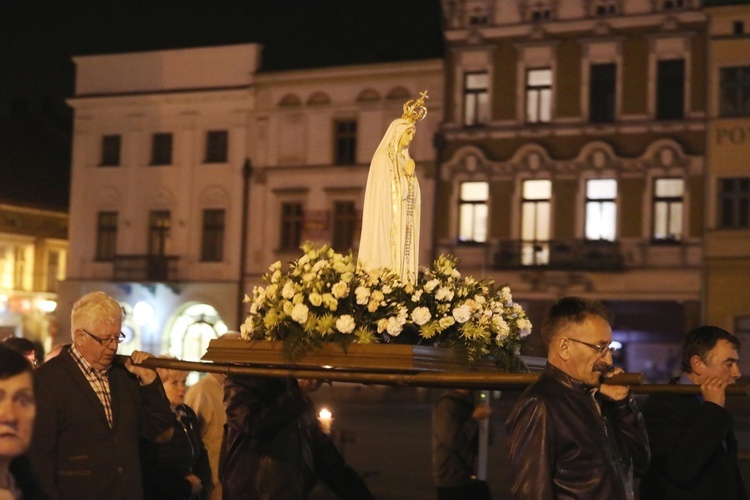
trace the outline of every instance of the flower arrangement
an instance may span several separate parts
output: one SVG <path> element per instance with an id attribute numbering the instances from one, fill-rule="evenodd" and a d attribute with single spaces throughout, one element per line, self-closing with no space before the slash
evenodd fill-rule
<path id="1" fill-rule="evenodd" d="M 302 248 L 304 254 L 283 272 L 280 261 L 272 264 L 263 278 L 263 285 L 254 287 L 252 297 L 246 296 L 245 301 L 250 303 L 249 314 L 240 329 L 243 339 L 283 340 L 285 352 L 292 358 L 326 342 L 337 342 L 344 346 L 354 343 L 364 344 L 394 342 L 420 345 L 453 347 L 470 363 L 490 356 L 499 364 L 509 368 L 518 366 L 521 340 L 529 334 L 532 326 L 521 306 L 513 302 L 510 290 L 507 286 L 496 288 L 491 280 L 480 281 L 460 275 L 455 257 L 442 255 L 421 274 L 416 284 L 402 282 L 394 273 L 387 269 L 368 271 L 356 265 L 353 256 L 336 253 L 328 246 L 316 247 L 307 242 Z"/>

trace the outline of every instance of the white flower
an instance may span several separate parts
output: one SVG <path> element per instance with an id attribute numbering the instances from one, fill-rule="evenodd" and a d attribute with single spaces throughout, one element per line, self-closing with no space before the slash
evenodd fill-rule
<path id="1" fill-rule="evenodd" d="M 349 334 L 353 332 L 355 327 L 355 321 L 352 315 L 342 315 L 337 319 L 336 324 L 336 329 L 342 333 Z"/>
<path id="2" fill-rule="evenodd" d="M 498 333 L 496 339 L 499 340 L 503 340 L 507 338 L 510 333 L 510 328 L 506 321 L 500 316 L 494 316 L 492 319 L 493 324 Z"/>
<path id="3" fill-rule="evenodd" d="M 411 300 L 414 302 L 418 302 L 420 299 L 423 293 L 423 290 L 418 290 L 414 292 L 415 293 L 411 296 Z"/>
<path id="4" fill-rule="evenodd" d="M 381 333 L 386 330 L 386 329 L 388 325 L 388 320 L 387 318 L 383 318 L 377 321 L 377 333 Z"/>
<path id="5" fill-rule="evenodd" d="M 316 307 L 320 306 L 322 302 L 322 296 L 316 292 L 312 292 L 308 297 L 309 303 L 315 307 Z"/>
<path id="6" fill-rule="evenodd" d="M 291 316 L 293 311 L 294 305 L 291 301 L 284 301 L 282 307 L 282 309 L 285 315 L 290 316 Z"/>
<path id="7" fill-rule="evenodd" d="M 433 279 L 429 281 L 424 285 L 424 290 L 429 293 L 433 293 L 431 292 L 439 285 L 439 281 L 437 279 Z"/>
<path id="8" fill-rule="evenodd" d="M 274 271 L 271 277 L 271 282 L 273 283 L 277 283 L 280 279 L 282 275 L 280 270 L 275 270 L 277 271 Z"/>
<path id="9" fill-rule="evenodd" d="M 448 302 L 452 300 L 455 293 L 450 289 L 446 287 L 442 287 L 437 290 L 435 296 L 436 300 Z"/>
<path id="10" fill-rule="evenodd" d="M 386 295 L 390 294 L 392 292 L 392 288 L 388 285 L 383 285 L 382 289 L 382 293 Z"/>
<path id="11" fill-rule="evenodd" d="M 282 297 L 288 300 L 293 298 L 296 291 L 294 283 L 291 281 L 287 281 L 284 285 L 282 289 Z"/>
<path id="12" fill-rule="evenodd" d="M 476 296 L 475 294 L 474 301 L 478 304 L 482 305 L 486 304 L 486 299 L 483 295 L 477 294 Z"/>
<path id="13" fill-rule="evenodd" d="M 421 326 L 427 323 L 431 318 L 430 310 L 426 307 L 419 307 L 414 309 L 411 316 L 412 320 L 416 325 Z"/>
<path id="14" fill-rule="evenodd" d="M 512 303 L 512 297 L 511 292 L 509 287 L 506 286 L 501 289 L 500 293 L 502 302 L 503 302 L 506 307 L 511 307 Z"/>
<path id="15" fill-rule="evenodd" d="M 382 291 L 378 290 L 374 290 L 371 295 L 371 302 L 374 301 L 380 303 L 384 300 L 385 297 Z"/>
<path id="16" fill-rule="evenodd" d="M 517 321 L 517 325 L 519 329 L 519 337 L 523 338 L 527 337 L 531 332 L 532 326 L 531 322 L 527 319 L 523 318 Z"/>
<path id="17" fill-rule="evenodd" d="M 338 299 L 346 298 L 349 294 L 349 287 L 344 281 L 340 281 L 334 284 L 332 288 L 332 295 Z"/>
<path id="18" fill-rule="evenodd" d="M 359 305 L 366 305 L 369 301 L 370 291 L 367 287 L 360 286 L 355 289 L 356 303 Z"/>
<path id="19" fill-rule="evenodd" d="M 278 260 L 269 266 L 269 271 L 277 271 L 281 269 L 281 262 L 282 261 Z"/>
<path id="20" fill-rule="evenodd" d="M 451 272 L 451 277 L 452 277 L 457 279 L 461 277 L 461 275 L 459 271 L 458 270 L 454 268 Z"/>
<path id="21" fill-rule="evenodd" d="M 392 336 L 398 336 L 402 331 L 403 325 L 397 316 L 388 318 L 387 323 L 387 327 L 386 329 L 388 334 Z"/>
<path id="22" fill-rule="evenodd" d="M 327 262 L 323 260 L 316 262 L 312 269 L 312 272 L 317 273 L 327 265 Z"/>
<path id="23" fill-rule="evenodd" d="M 297 303 L 294 307 L 291 314 L 292 319 L 299 324 L 303 324 L 307 322 L 309 310 L 307 306 L 301 303 Z"/>
<path id="24" fill-rule="evenodd" d="M 440 328 L 442 331 L 456 323 L 453 317 L 449 316 L 443 316 L 438 322 Z"/>
<path id="25" fill-rule="evenodd" d="M 338 300 L 334 298 L 331 294 L 327 293 L 323 295 L 323 305 L 331 311 L 335 311 L 338 307 Z"/>
<path id="26" fill-rule="evenodd" d="M 462 324 L 469 320 L 471 316 L 471 308 L 465 304 L 452 310 L 452 315 L 459 324 Z"/>
<path id="27" fill-rule="evenodd" d="M 252 316 L 248 316 L 245 321 L 241 326 L 240 324 L 240 329 L 241 337 L 246 340 L 250 337 L 254 330 L 254 324 Z"/>
<path id="28" fill-rule="evenodd" d="M 252 300 L 248 294 L 245 294 L 244 297 L 243 301 L 244 303 L 248 303 Z"/>

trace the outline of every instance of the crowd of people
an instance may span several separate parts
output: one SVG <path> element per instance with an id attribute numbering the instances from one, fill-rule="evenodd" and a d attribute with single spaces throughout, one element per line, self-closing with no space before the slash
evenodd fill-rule
<path id="1" fill-rule="evenodd" d="M 310 394 L 320 387 L 321 381 L 210 374 L 187 390 L 185 372 L 160 368 L 152 371 L 141 364 L 153 355 L 135 350 L 128 358 L 116 356 L 121 334 L 122 310 L 116 301 L 100 291 L 84 295 L 71 310 L 71 342 L 38 367 L 33 344 L 11 340 L 0 343 L 0 500 L 83 499 L 305 499 L 319 480 L 342 499 L 372 499 L 372 495 L 362 478 L 351 468 L 318 423 Z M 742 499 L 748 497 L 738 466 L 733 420 L 725 408 L 726 389 L 739 378 L 739 338 L 720 328 L 704 325 L 686 334 L 682 355 L 682 375 L 671 383 L 699 389 L 652 394 L 640 409 L 628 387 L 611 383 L 623 369 L 613 366 L 611 313 L 601 302 L 566 296 L 553 305 L 540 331 L 548 353 L 546 366 L 537 381 L 524 391 L 506 422 L 512 498 L 527 499 Z M 476 458 L 480 423 L 489 419 L 491 408 L 467 390 L 447 390 L 436 401 L 433 413 L 433 467 L 437 499 L 484 500 L 492 497 L 488 484 L 476 477 Z"/>

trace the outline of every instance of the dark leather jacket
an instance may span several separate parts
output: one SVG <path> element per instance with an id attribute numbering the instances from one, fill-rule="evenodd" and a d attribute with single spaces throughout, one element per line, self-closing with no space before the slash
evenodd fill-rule
<path id="1" fill-rule="evenodd" d="M 511 491 L 514 498 L 533 499 L 633 499 L 633 472 L 639 475 L 644 474 L 649 464 L 649 450 L 644 421 L 631 395 L 620 401 L 614 401 L 599 394 L 553 366 L 548 363 L 540 379 L 526 390 L 506 422 L 510 454 Z M 599 402 L 601 415 L 594 400 Z"/>

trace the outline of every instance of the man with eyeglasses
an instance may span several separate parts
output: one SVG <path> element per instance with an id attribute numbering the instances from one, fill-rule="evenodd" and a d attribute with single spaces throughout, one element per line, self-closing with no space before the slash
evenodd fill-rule
<path id="1" fill-rule="evenodd" d="M 611 312 L 600 302 L 577 297 L 564 297 L 554 304 L 540 332 L 548 351 L 547 364 L 539 379 L 524 392 L 506 422 L 510 457 L 511 490 L 513 498 L 523 499 L 582 498 L 617 500 L 634 498 L 633 473 L 644 474 L 648 468 L 649 450 L 644 422 L 628 387 L 602 383 L 608 377 L 623 371 L 619 368 L 613 368 L 610 345 L 612 341 Z"/>
<path id="2" fill-rule="evenodd" d="M 649 472 L 640 485 L 641 499 L 743 499 L 749 498 L 737 462 L 737 441 L 733 429 L 734 421 L 725 407 L 727 387 L 735 383 L 740 376 L 739 359 L 740 339 L 734 335 L 716 326 L 701 326 L 686 334 L 682 351 L 682 375 L 670 383 L 700 386 L 700 394 L 658 393 L 649 397 L 643 408 L 653 456 Z"/>
<path id="3" fill-rule="evenodd" d="M 172 427 L 173 415 L 161 381 L 155 371 L 138 365 L 151 354 L 135 351 L 124 364 L 116 363 L 116 349 L 125 336 L 121 333 L 123 310 L 116 301 L 102 292 L 93 292 L 83 296 L 73 307 L 71 315 L 72 344 L 63 349 L 59 355 L 41 366 L 35 373 L 35 392 L 37 400 L 37 415 L 30 453 L 33 464 L 45 489 L 56 499 L 135 499 L 143 497 L 139 451 L 139 436 L 152 441 L 170 438 L 167 434 Z"/>

